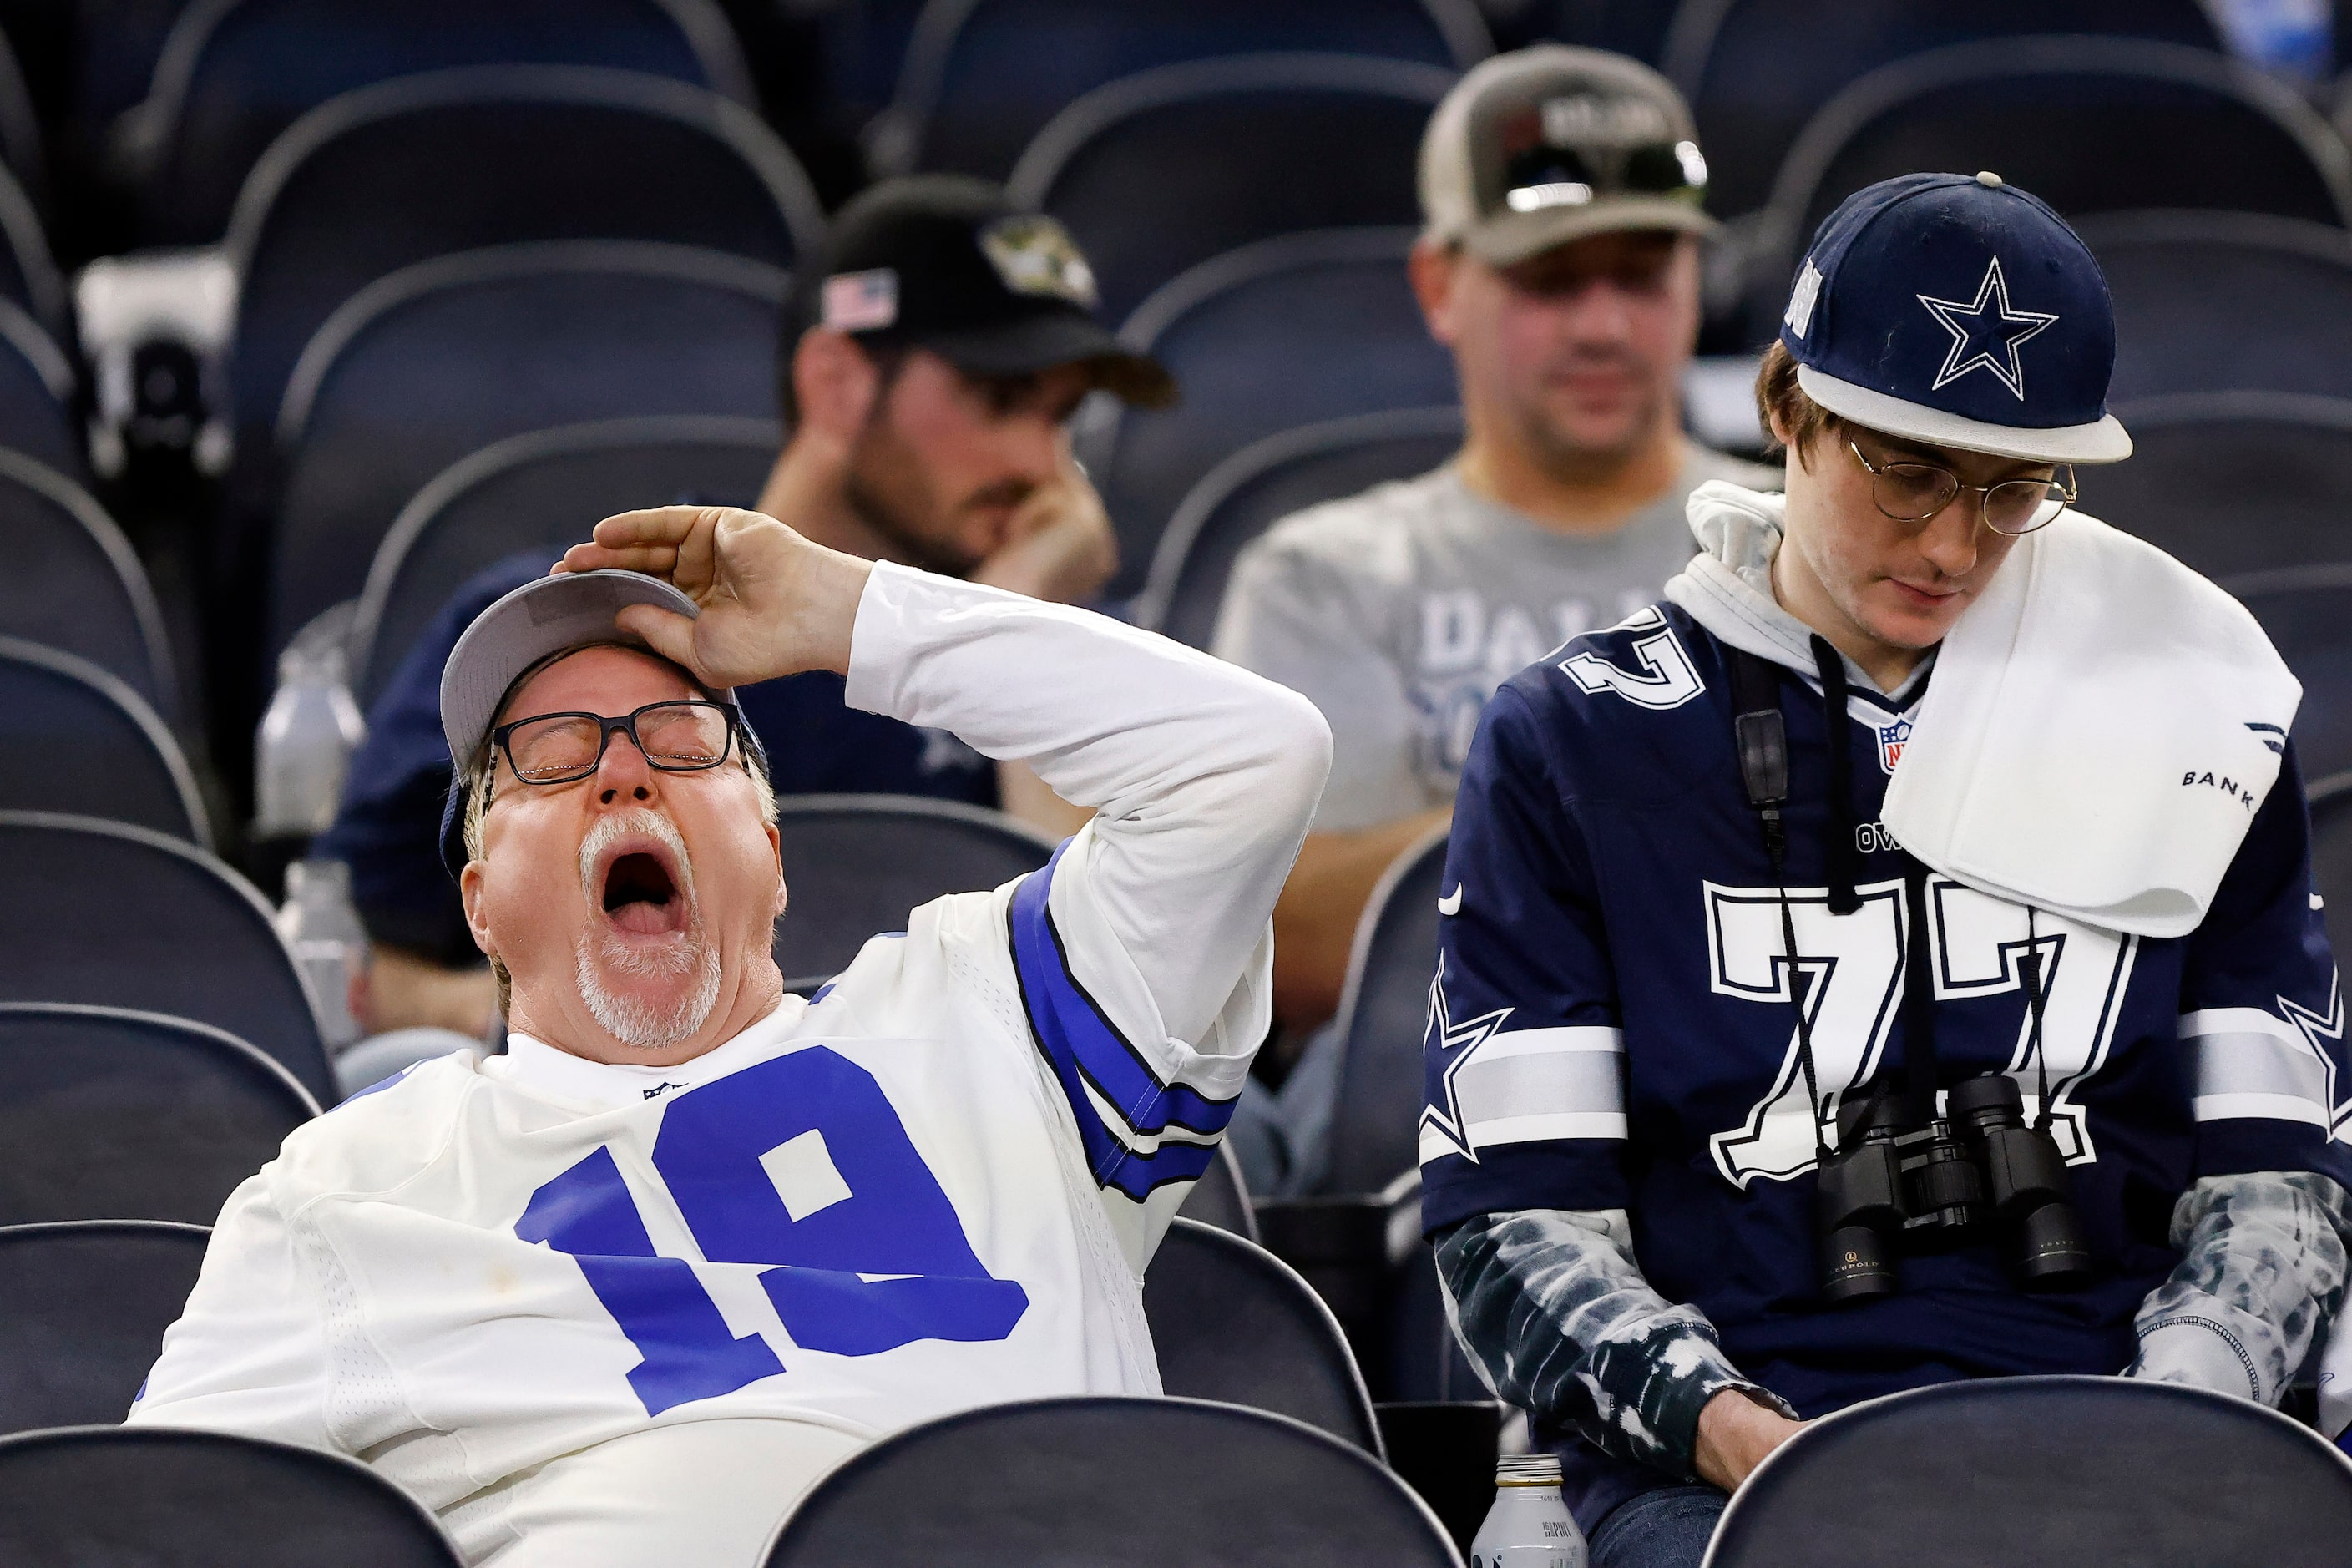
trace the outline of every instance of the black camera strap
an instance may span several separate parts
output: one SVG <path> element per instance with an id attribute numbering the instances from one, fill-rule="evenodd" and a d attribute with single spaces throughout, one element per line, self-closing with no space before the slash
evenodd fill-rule
<path id="1" fill-rule="evenodd" d="M 1906 918 L 1903 1005 L 1905 1087 L 1911 1127 L 1925 1128 L 1936 1120 L 1938 1077 L 1935 1046 L 1934 996 L 1927 911 L 1927 868 L 1906 853 L 1904 857 Z"/>
<path id="2" fill-rule="evenodd" d="M 1790 904 L 1786 889 L 1787 834 L 1783 812 L 1788 801 L 1790 772 L 1785 718 L 1779 702 L 1779 676 L 1769 662 L 1743 649 L 1727 647 L 1732 681 L 1735 741 L 1743 784 L 1749 805 L 1759 813 L 1764 845 L 1776 884 L 1790 999 L 1796 1015 L 1800 1063 L 1808 1098 L 1808 1115 L 1818 1163 L 1826 1163 L 1832 1153 L 1822 1131 L 1822 1099 L 1820 1092 L 1811 1036 L 1811 982 L 1800 966 Z"/>

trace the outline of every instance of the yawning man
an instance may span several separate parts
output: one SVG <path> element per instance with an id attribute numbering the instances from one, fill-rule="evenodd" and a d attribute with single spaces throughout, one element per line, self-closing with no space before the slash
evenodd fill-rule
<path id="1" fill-rule="evenodd" d="M 667 508 L 610 518 L 551 575 L 499 600 L 460 639 L 442 679 L 442 718 L 457 771 L 443 847 L 506 1000 L 508 1051 L 427 1061 L 302 1129 L 226 1203 L 193 1295 L 129 1419 L 276 1437 L 359 1457 L 429 1504 L 473 1563 L 512 1568 L 750 1567 L 799 1495 L 841 1458 L 907 1424 L 1000 1399 L 1159 1389 L 1138 1281 L 1171 1215 L 1211 1157 L 1269 1017 L 1269 914 L 1322 787 L 1330 739 L 1306 700 L 1233 667 L 1094 615 L 821 549 L 770 517 L 722 509 Z M 810 1001 L 784 994 L 770 938 L 787 897 L 764 762 L 732 705 L 733 686 L 820 668 L 845 674 L 851 705 L 958 735 L 991 758 L 1026 761 L 1060 796 L 1097 813 L 1041 872 L 917 909 Z"/>

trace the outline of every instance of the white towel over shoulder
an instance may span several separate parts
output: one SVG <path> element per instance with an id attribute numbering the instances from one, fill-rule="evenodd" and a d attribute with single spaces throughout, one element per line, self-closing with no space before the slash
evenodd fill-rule
<path id="1" fill-rule="evenodd" d="M 2249 611 L 2220 588 L 2147 543 L 2071 510 L 2020 542 L 1990 586 L 1947 636 L 1911 738 L 1884 801 L 1885 826 L 1920 860 L 1981 890 L 2123 932 L 2166 939 L 2197 928 L 2281 765 L 2283 743 L 2302 691 Z"/>

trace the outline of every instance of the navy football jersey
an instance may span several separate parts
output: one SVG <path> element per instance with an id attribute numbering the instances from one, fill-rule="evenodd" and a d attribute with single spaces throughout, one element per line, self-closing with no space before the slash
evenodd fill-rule
<path id="1" fill-rule="evenodd" d="M 1902 1259 L 1897 1294 L 1832 1307 L 1817 1289 L 1814 1151 L 1774 877 L 1737 763 L 1727 649 L 1671 604 L 1574 640 L 1503 687 L 1483 717 L 1454 809 L 1419 1142 L 1431 1232 L 1480 1214 L 1525 1208 L 1630 1211 L 1637 1262 L 1662 1295 L 1705 1310 L 1736 1366 L 1811 1416 L 1881 1394 L 1958 1377 L 2042 1373 L 2116 1373 L 2134 1359 L 2133 1312 L 2178 1260 L 2167 1237 L 2175 1200 L 2200 1177 L 2258 1170 L 2315 1170 L 2347 1182 L 2341 999 L 2311 879 L 2305 805 L 2291 751 L 2199 930 L 2182 940 L 2127 937 L 1995 899 L 1931 872 L 1925 933 L 1907 930 L 1901 852 L 1876 818 L 1930 670 L 1893 700 L 1858 689 L 1832 736 L 1816 681 L 1774 666 L 1790 751 L 1788 888 L 1825 1120 L 1860 1086 L 1902 1083 L 1904 969 L 1916 948 L 1932 965 L 1938 1080 L 2008 1069 L 2037 1107 L 2021 953 L 2038 946 L 2046 986 L 2042 1038 L 2053 1122 L 2098 1271 L 2079 1289 L 2024 1292 L 1992 1244 Z M 1829 742 L 1851 750 L 1860 909 L 1831 915 L 1825 885 Z"/>

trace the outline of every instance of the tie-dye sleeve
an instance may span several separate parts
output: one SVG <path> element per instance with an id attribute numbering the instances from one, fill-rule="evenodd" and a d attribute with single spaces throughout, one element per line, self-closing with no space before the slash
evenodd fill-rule
<path id="1" fill-rule="evenodd" d="M 1699 1412 L 1717 1393 L 1736 1388 L 1793 1418 L 1797 1412 L 1736 1372 L 1720 1348 L 1714 1327 L 1696 1307 L 1670 1304 L 1647 1284 L 1632 1255 L 1625 1212 L 1530 1209 L 1474 1216 L 1436 1237 L 1437 1265 L 1458 1336 L 1473 1363 L 1499 1397 L 1546 1421 L 1571 1427 L 1612 1457 L 1645 1463 L 1682 1480 L 1695 1479 L 1694 1457 Z"/>
<path id="2" fill-rule="evenodd" d="M 2336 1181 L 2311 1172 L 2243 1173 L 2202 1179 L 2179 1200 L 2170 1237 L 2184 1256 L 2168 1280 L 2147 1297 L 2137 1315 L 2139 1352 L 2126 1375 L 2193 1384 L 2275 1405 L 2343 1302 L 2347 1272 L 2345 1233 L 2352 1227 L 2352 1205 Z"/>

